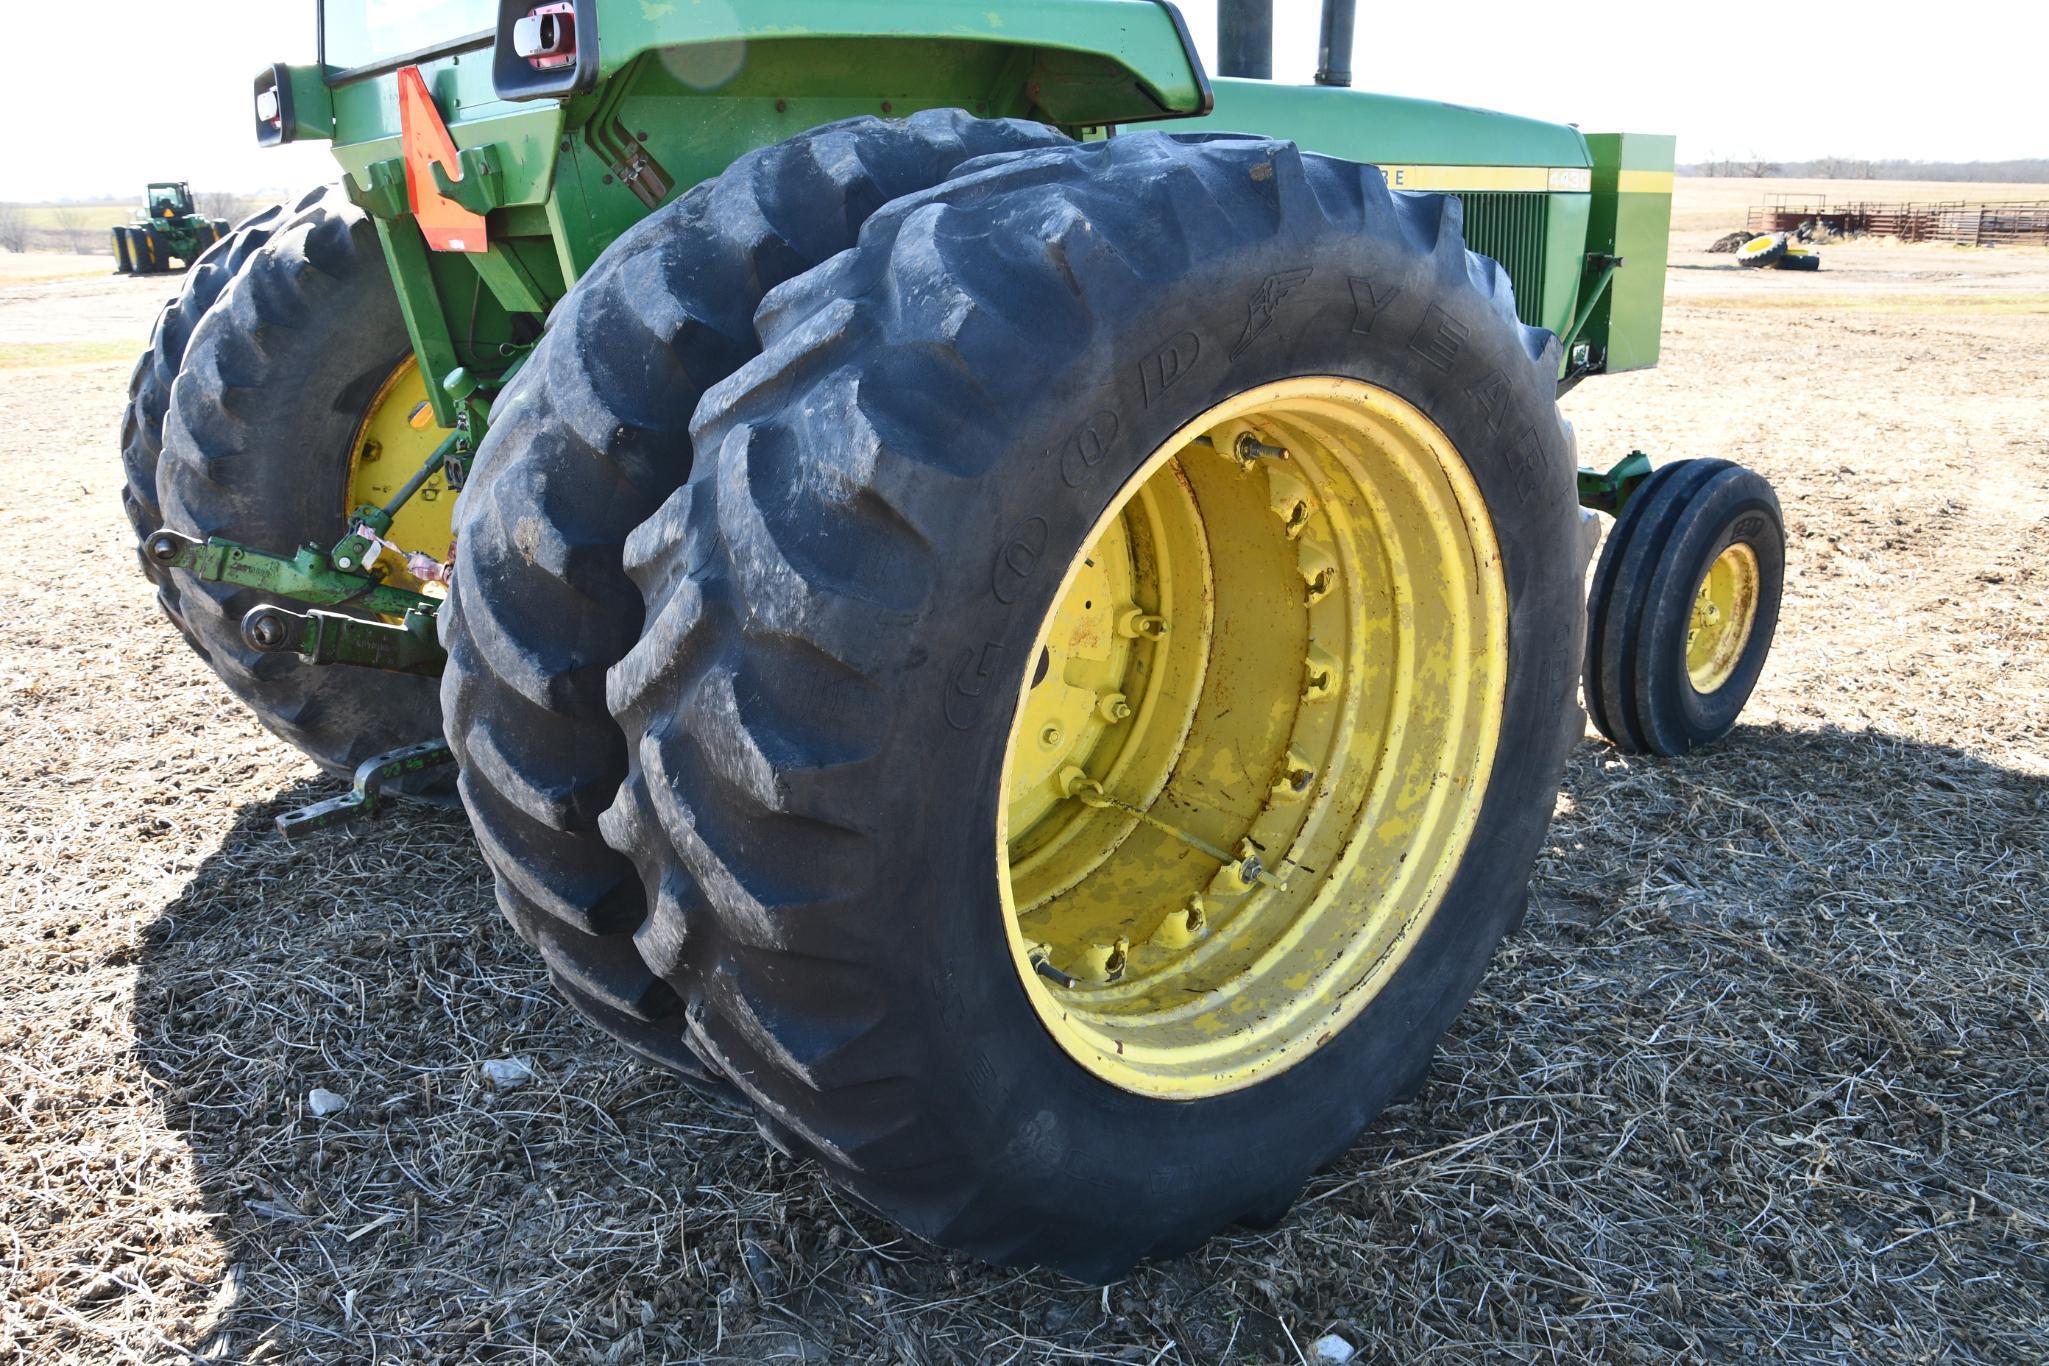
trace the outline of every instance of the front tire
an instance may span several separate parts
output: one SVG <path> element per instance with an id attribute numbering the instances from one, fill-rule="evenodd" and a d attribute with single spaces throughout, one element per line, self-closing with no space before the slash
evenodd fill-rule
<path id="1" fill-rule="evenodd" d="M 649 609 L 643 637 L 609 682 L 633 766 L 604 832 L 637 862 L 653 909 L 635 944 L 685 1005 L 693 1041 L 761 1109 L 769 1127 L 858 1197 L 925 1237 L 997 1262 L 1041 1262 L 1097 1280 L 1193 1245 L 1233 1219 L 1272 1217 L 1392 1099 L 1410 1090 L 1520 909 L 1578 718 L 1578 522 L 1571 460 L 1553 399 L 1556 344 L 1518 322 L 1505 272 L 1464 249 L 1455 199 L 1389 194 L 1378 171 L 1269 141 L 1136 135 L 990 163 L 877 214 L 858 246 L 769 300 L 763 355 L 706 397 L 694 429 L 699 466 L 627 548 Z M 1125 818 L 1114 764 L 1053 780 L 1124 822 L 1080 878 L 1026 889 L 1035 852 L 1007 828 L 1043 807 L 1019 747 L 1066 744 L 1066 725 L 1041 719 L 1035 686 L 1078 687 L 1094 652 L 1121 658 L 1130 693 L 1090 693 L 1071 720 L 1094 734 L 1184 706 L 1187 720 L 1148 730 L 1190 762 L 1139 754 L 1161 776 Z M 1447 770 L 1397 747 L 1327 769 L 1292 740 L 1329 704 L 1323 751 L 1361 727 L 1442 732 Z M 1039 946 L 1023 901 L 1066 886 L 1100 898 L 1095 952 L 1080 915 Z M 1181 986 L 1118 1017 L 1119 982 L 1159 980 L 1132 947 L 1169 945 Z M 1328 835 L 1291 835 L 1261 822 L 1286 805 L 1349 813 Z M 1294 1018 L 1278 1032 L 1203 972 L 1203 961 Z M 1246 900 L 1263 872 L 1301 891 L 1294 902 Z M 1314 908 L 1357 904 L 1374 940 Z M 1292 953 L 1348 956 L 1332 976 Z M 1145 679 L 1202 676 L 1154 698 Z M 1279 920 L 1237 906 L 1300 906 Z"/>
<path id="2" fill-rule="evenodd" d="M 1781 510 L 1769 482 L 1751 470 L 1724 460 L 1687 460 L 1660 467 L 1630 498 L 1603 546 L 1589 593 L 1584 689 L 1589 715 L 1598 730 L 1623 752 L 1680 756 L 1719 739 L 1732 729 L 1761 674 L 1777 624 L 1784 579 L 1785 540 Z"/>

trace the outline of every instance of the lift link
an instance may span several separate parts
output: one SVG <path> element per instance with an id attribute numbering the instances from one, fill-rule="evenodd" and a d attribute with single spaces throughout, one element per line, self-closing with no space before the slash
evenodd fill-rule
<path id="1" fill-rule="evenodd" d="M 184 569 L 203 580 L 246 587 L 317 606 L 345 606 L 381 615 L 402 616 L 416 608 L 436 606 L 436 599 L 385 584 L 360 573 L 342 571 L 333 566 L 327 553 L 316 546 L 304 546 L 290 559 L 216 537 L 202 541 L 165 528 L 150 535 L 143 549 L 153 563 L 165 569 Z"/>
<path id="2" fill-rule="evenodd" d="M 454 755 L 444 740 L 432 740 L 367 759 L 356 768 L 350 793 L 279 815 L 274 822 L 279 832 L 290 839 L 359 819 L 377 816 L 385 805 L 384 788 L 393 781 L 454 763 Z"/>
<path id="3" fill-rule="evenodd" d="M 441 674 L 447 658 L 436 637 L 435 610 L 429 606 L 408 610 L 401 625 L 319 610 L 302 614 L 268 603 L 250 609 L 241 622 L 241 636 L 252 649 L 265 653 L 296 653 L 310 664 L 350 664 L 405 674 L 435 677 Z"/>
<path id="4" fill-rule="evenodd" d="M 499 391 L 523 367 L 531 348 L 524 348 L 496 379 L 486 380 L 459 366 L 441 384 L 453 404 L 456 426 L 385 505 L 363 504 L 350 514 L 350 530 L 334 547 L 329 557 L 336 568 L 349 572 L 376 561 L 379 540 L 389 532 L 400 511 L 437 472 L 444 473 L 450 491 L 459 491 L 465 483 L 470 463 L 489 426 L 490 394 Z"/>

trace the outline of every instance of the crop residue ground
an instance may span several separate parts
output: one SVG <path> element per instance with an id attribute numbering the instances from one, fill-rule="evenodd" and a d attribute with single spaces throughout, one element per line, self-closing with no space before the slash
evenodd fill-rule
<path id="1" fill-rule="evenodd" d="M 141 339 L 172 279 L 0 279 L 0 501 L 7 509 L 0 645 L 0 1358 L 45 1361 L 275 1359 L 1295 1360 L 1333 1331 L 1374 1359 L 1731 1357 L 2022 1362 L 2049 1357 L 2049 394 L 2049 253 L 1831 247 L 1820 276 L 1738 271 L 1704 252 L 1710 230 L 1677 243 L 1663 367 L 1582 386 L 1568 401 L 1584 458 L 1730 456 L 1770 475 L 1788 512 L 1791 576 L 1780 641 L 1746 721 L 1726 743 L 1685 761 L 1622 759 L 1591 737 L 1575 752 L 1527 917 L 1448 1038 L 1423 1096 L 1388 1113 L 1277 1229 L 1236 1231 L 1106 1289 L 983 1267 L 913 1244 L 759 1141 L 747 1116 L 685 1093 L 562 1006 L 501 919 L 460 815 L 412 813 L 358 836 L 284 845 L 269 819 L 335 787 L 250 720 L 156 616 L 119 512 L 115 435 L 128 371 L 103 344 Z M 308 1107 L 316 1087 L 347 1102 L 322 1118 Z"/>

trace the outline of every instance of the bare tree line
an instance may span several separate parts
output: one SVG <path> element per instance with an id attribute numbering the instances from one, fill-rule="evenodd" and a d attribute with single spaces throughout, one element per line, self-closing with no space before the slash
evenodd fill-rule
<path id="1" fill-rule="evenodd" d="M 1855 158 L 1832 155 L 1801 161 L 1773 161 L 1753 153 L 1744 158 L 1718 157 L 1678 167 L 1682 174 L 1716 177 L 1793 177 L 1811 179 L 1942 181 L 2001 183 L 2049 183 L 2049 158 L 2032 158 L 1990 162 L 1921 161 L 1893 158 Z"/>
<path id="2" fill-rule="evenodd" d="M 16 204 L 0 204 L 0 250 L 21 254 L 28 249 L 31 227 L 29 217 L 23 206 Z"/>

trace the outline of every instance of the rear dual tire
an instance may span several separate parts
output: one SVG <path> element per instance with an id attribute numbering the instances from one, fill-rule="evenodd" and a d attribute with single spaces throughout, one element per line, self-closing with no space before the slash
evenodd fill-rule
<path id="1" fill-rule="evenodd" d="M 1045 1263 L 1093 1280 L 1192 1246 L 1232 1220 L 1270 1220 L 1391 1101 L 1412 1091 L 1500 938 L 1517 922 L 1566 753 L 1578 731 L 1578 526 L 1569 453 L 1553 403 L 1556 346 L 1518 323 L 1504 273 L 1464 250 L 1455 200 L 1389 195 L 1376 171 L 1259 139 L 1179 140 L 1150 134 L 990 161 L 878 213 L 856 249 L 777 291 L 763 309 L 765 351 L 699 406 L 692 477 L 628 543 L 628 569 L 648 603 L 641 641 L 610 676 L 610 703 L 630 742 L 627 784 L 602 829 L 637 864 L 650 911 L 627 943 L 678 1003 L 693 1047 L 757 1104 L 768 1129 L 862 1200 L 925 1237 L 997 1262 Z M 1405 399 L 1461 453 L 1499 539 L 1508 629 L 1498 752 L 1458 781 L 1486 791 L 1464 856 L 1363 1008 L 1283 1069 L 1172 1100 L 1108 1080 L 1043 1020 L 1008 927 L 998 816 L 1013 719 L 1064 566 L 1168 434 L 1222 402 L 1305 376 L 1338 376 Z"/>
<path id="2" fill-rule="evenodd" d="M 865 117 L 825 126 L 749 154 L 638 225 L 613 245 L 561 304 L 529 363 L 502 395 L 458 510 L 457 571 L 441 627 L 448 658 L 442 694 L 463 797 L 507 918 L 541 953 L 564 996 L 637 1051 L 690 1077 L 705 1075 L 687 1040 L 680 1000 L 635 949 L 664 888 L 644 890 L 629 861 L 605 844 L 597 825 L 626 771 L 625 748 L 604 703 L 604 677 L 641 632 L 641 600 L 624 573 L 624 540 L 692 471 L 691 417 L 701 395 L 757 352 L 754 313 L 768 291 L 852 245 L 868 216 L 895 198 L 929 187 L 972 158 L 1068 142 L 1042 124 L 976 119 L 958 111 L 932 111 L 894 122 Z"/>

